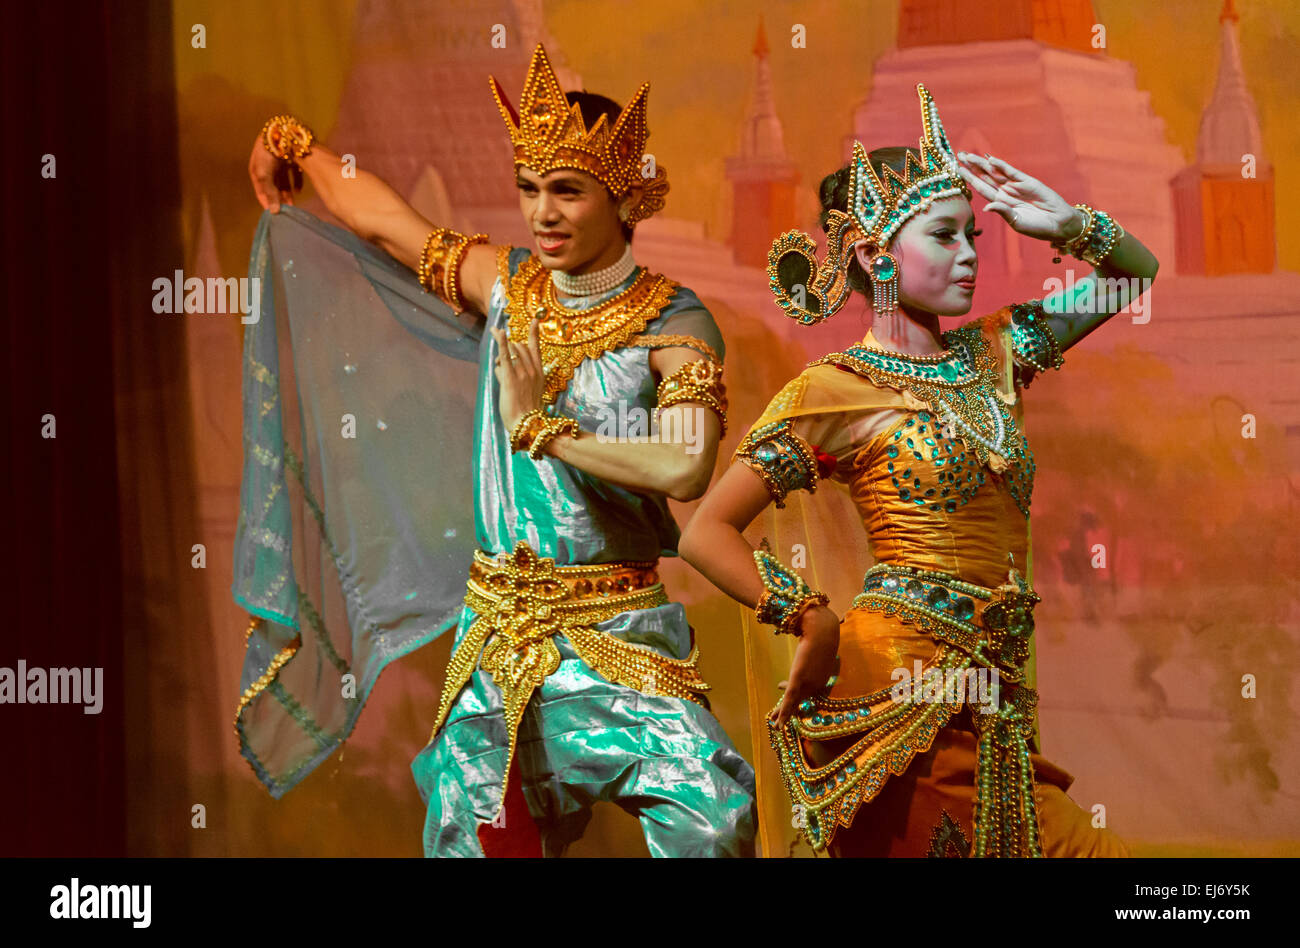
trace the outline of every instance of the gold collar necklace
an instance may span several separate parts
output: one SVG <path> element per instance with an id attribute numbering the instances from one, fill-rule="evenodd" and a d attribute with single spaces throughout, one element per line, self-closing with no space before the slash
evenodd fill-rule
<path id="1" fill-rule="evenodd" d="M 532 256 L 519 266 L 513 279 L 504 279 L 508 287 L 506 309 L 510 339 L 517 343 L 526 342 L 532 318 L 540 317 L 539 340 L 543 364 L 549 366 L 543 398 L 544 403 L 552 403 L 567 386 L 578 364 L 624 344 L 641 332 L 667 305 L 678 287 L 674 281 L 643 269 L 627 288 L 608 299 L 582 309 L 569 308 L 560 302 L 550 271 Z"/>

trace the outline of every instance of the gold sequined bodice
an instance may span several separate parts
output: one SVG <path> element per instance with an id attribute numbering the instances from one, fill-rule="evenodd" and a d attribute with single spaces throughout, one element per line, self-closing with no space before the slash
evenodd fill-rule
<path id="1" fill-rule="evenodd" d="M 1026 520 L 1011 489 L 1023 473 L 1014 466 L 999 474 L 984 465 L 962 439 L 947 436 L 933 411 L 910 411 L 854 455 L 849 483 L 851 495 L 862 519 L 873 556 L 877 562 L 939 570 L 977 584 L 995 587 L 1006 579 L 1009 552 L 1023 569 L 1027 547 Z"/>

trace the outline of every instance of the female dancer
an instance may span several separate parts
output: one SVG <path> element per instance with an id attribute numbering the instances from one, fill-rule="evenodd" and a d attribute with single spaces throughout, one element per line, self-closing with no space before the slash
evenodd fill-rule
<path id="1" fill-rule="evenodd" d="M 952 152 L 930 94 L 918 84 L 924 132 L 918 148 L 854 149 L 852 162 L 821 185 L 828 256 L 819 263 L 811 237 L 792 231 L 776 239 L 768 268 L 779 306 L 806 325 L 830 317 L 854 290 L 872 289 L 873 326 L 860 343 L 817 360 L 779 392 L 739 446 L 734 463 L 696 512 L 679 547 L 683 556 L 764 622 L 799 638 L 784 697 L 768 719 L 770 737 L 800 826 L 813 847 L 836 855 L 945 856 L 1127 855 L 1122 843 L 1065 796 L 1071 777 L 1031 750 L 1037 695 L 1025 679 L 1035 594 L 1023 578 L 1034 461 L 1023 432 L 1021 392 L 1036 372 L 1062 365 L 1061 353 L 1128 303 L 1125 293 L 1103 300 L 1098 277 L 1153 279 L 1158 261 L 1104 212 L 1068 203 L 1048 187 L 998 159 Z M 740 533 L 773 501 L 780 507 L 791 490 L 813 490 L 826 477 L 848 486 L 876 562 L 842 621 L 828 606 L 828 600 L 765 549 L 753 550 Z M 1091 262 L 1096 271 L 1072 290 L 1073 305 L 1064 306 L 1064 294 L 1005 308 L 943 332 L 939 320 L 968 313 L 978 267 L 970 199 L 972 186 L 1014 229 Z"/>

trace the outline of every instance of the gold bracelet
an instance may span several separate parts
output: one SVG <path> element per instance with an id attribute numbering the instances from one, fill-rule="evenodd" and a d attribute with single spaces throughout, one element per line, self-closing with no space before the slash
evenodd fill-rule
<path id="1" fill-rule="evenodd" d="M 509 433 L 509 441 L 512 453 L 529 449 L 536 434 L 536 429 L 534 424 L 544 413 L 542 409 L 534 409 L 524 414 Z"/>
<path id="2" fill-rule="evenodd" d="M 264 146 L 275 157 L 297 165 L 299 160 L 309 154 L 315 137 L 311 129 L 291 115 L 282 114 L 271 117 L 264 125 L 261 134 Z"/>
<path id="3" fill-rule="evenodd" d="M 1078 204 L 1073 206 L 1085 215 L 1085 226 L 1079 235 L 1067 241 L 1053 241 L 1052 246 L 1057 252 L 1052 263 L 1061 263 L 1060 253 L 1064 252 L 1095 267 L 1099 266 L 1110 254 L 1118 242 L 1125 234 L 1124 229 L 1108 214 L 1084 204 Z"/>
<path id="4" fill-rule="evenodd" d="M 1075 252 L 1078 246 L 1085 244 L 1091 235 L 1094 224 L 1094 216 L 1088 205 L 1078 204 L 1072 206 L 1084 215 L 1085 222 L 1080 234 L 1071 239 L 1051 241 L 1051 245 L 1056 252 L 1053 263 L 1060 264 L 1062 253 L 1067 253 L 1073 256 L 1077 256 Z"/>
<path id="5" fill-rule="evenodd" d="M 541 408 L 528 411 L 511 430 L 509 437 L 512 452 L 527 451 L 530 457 L 535 460 L 541 458 L 546 444 L 562 434 L 567 433 L 576 439 L 582 430 L 575 418 L 549 415 Z"/>
<path id="6" fill-rule="evenodd" d="M 465 309 L 459 286 L 459 272 L 466 254 L 471 246 L 489 242 L 486 233 L 467 236 L 446 228 L 435 228 L 427 237 L 422 250 L 418 271 L 419 282 L 425 290 L 437 296 L 458 311 Z"/>
<path id="7" fill-rule="evenodd" d="M 575 439 L 579 437 L 581 429 L 576 419 L 563 416 L 554 416 L 546 415 L 541 430 L 536 434 L 528 451 L 530 458 L 535 460 L 541 458 L 545 447 L 548 443 L 561 435 L 566 433 Z"/>
<path id="8" fill-rule="evenodd" d="M 725 386 L 722 381 L 722 366 L 712 361 L 697 359 L 685 363 L 676 370 L 661 380 L 657 389 L 656 417 L 665 410 L 677 404 L 691 402 L 703 404 L 718 415 L 721 425 L 721 433 L 725 434 L 727 427 L 727 402 L 725 394 Z"/>

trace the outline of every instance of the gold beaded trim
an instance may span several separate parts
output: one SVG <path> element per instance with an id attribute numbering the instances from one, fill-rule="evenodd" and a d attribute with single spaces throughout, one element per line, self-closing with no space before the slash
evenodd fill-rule
<path id="1" fill-rule="evenodd" d="M 1007 689 L 993 714 L 973 708 L 971 716 L 979 738 L 976 780 L 975 835 L 972 856 L 1042 856 L 1028 744 L 1035 730 L 1037 692 L 1020 684 L 1033 626 L 1032 607 L 1039 600 L 1013 566 L 1004 585 L 992 589 L 966 582 L 943 572 L 880 563 L 869 570 L 863 584 L 869 589 L 855 600 L 852 607 L 885 612 L 934 636 L 937 649 L 925 668 L 947 679 L 978 667 L 998 667 Z M 799 714 L 779 730 L 769 721 L 769 731 L 793 803 L 805 809 L 805 832 L 815 849 L 826 848 L 838 826 L 850 826 L 859 808 L 878 794 L 889 776 L 903 774 L 915 755 L 928 749 L 937 733 L 960 709 L 963 700 L 958 694 L 936 702 L 913 694 L 899 699 L 891 685 L 865 696 L 846 698 L 813 697 L 800 703 Z M 807 763 L 800 740 L 822 741 L 857 736 L 861 739 L 833 761 L 820 767 Z M 930 605 L 936 587 L 948 593 L 947 609 Z"/>
<path id="2" fill-rule="evenodd" d="M 1029 748 L 1035 729 L 1038 694 L 1033 688 L 1017 687 L 1002 700 L 996 714 L 970 714 L 978 735 L 973 855 L 977 857 L 1042 857 L 1041 830 L 1035 796 L 1036 785 Z"/>
<path id="3" fill-rule="evenodd" d="M 1041 300 L 1035 300 L 1022 304 L 1012 304 L 1011 309 L 1011 331 L 1013 355 L 1038 372 L 1044 373 L 1049 369 L 1058 369 L 1063 366 L 1064 360 L 1059 341 L 1050 327 Z"/>
<path id="4" fill-rule="evenodd" d="M 657 388 L 657 414 L 675 405 L 686 402 L 702 404 L 716 413 L 721 423 L 721 430 L 724 435 L 727 428 L 727 403 L 725 386 L 722 380 L 723 368 L 719 363 L 703 360 L 693 360 L 682 365 L 669 375 L 663 378 Z"/>
<path id="5" fill-rule="evenodd" d="M 939 571 L 882 563 L 869 568 L 864 579 L 865 591 L 854 598 L 852 606 L 894 617 L 967 654 L 978 665 L 998 668 L 1003 679 L 1014 684 L 1023 683 L 1030 638 L 1034 630 L 1033 607 L 1041 600 L 1014 567 L 1009 570 L 1007 582 L 996 588 L 983 587 Z"/>
<path id="6" fill-rule="evenodd" d="M 235 726 L 238 733 L 239 719 L 246 707 L 275 680 L 281 669 L 296 653 L 302 643 L 301 635 L 297 636 L 275 655 L 262 675 L 245 690 L 240 698 L 236 713 Z M 246 643 L 254 630 L 262 626 L 265 622 L 262 618 L 253 616 L 245 634 Z"/>
<path id="7" fill-rule="evenodd" d="M 549 271 L 534 257 L 523 260 L 512 280 L 508 271 L 508 252 L 498 257 L 499 272 L 507 292 L 506 312 L 510 339 L 518 343 L 525 342 L 534 316 L 540 316 L 539 341 L 543 364 L 549 366 L 543 396 L 544 404 L 552 403 L 567 386 L 577 365 L 587 358 L 597 358 L 605 352 L 626 344 L 667 306 L 678 285 L 664 276 L 642 270 L 630 286 L 612 298 L 587 309 L 570 309 L 559 302 Z"/>
<path id="8" fill-rule="evenodd" d="M 814 360 L 810 365 L 831 364 L 844 367 L 878 385 L 908 391 L 931 406 L 947 421 L 955 419 L 958 436 L 974 450 L 981 465 L 989 464 L 990 455 L 995 453 L 1010 463 L 1020 465 L 1029 461 L 1028 444 L 1011 408 L 998 396 L 998 361 L 984 332 L 985 319 L 981 318 L 943 333 L 944 342 L 960 357 L 952 379 L 945 379 L 939 370 L 927 370 L 925 363 L 937 357 L 915 357 L 889 352 L 890 361 L 877 357 L 884 351 L 858 346 Z"/>
<path id="9" fill-rule="evenodd" d="M 703 693 L 710 689 L 698 674 L 698 648 L 684 660 L 669 659 L 650 649 L 622 641 L 594 626 L 624 612 L 659 607 L 669 602 L 661 582 L 647 583 L 653 563 L 555 566 L 553 558 L 541 558 L 522 540 L 511 554 L 490 555 L 476 551 L 464 603 L 478 615 L 452 656 L 430 742 L 436 737 L 460 692 L 478 668 L 489 673 L 501 691 L 508 734 L 508 755 L 504 771 L 502 800 L 516 746 L 518 726 L 531 695 L 562 662 L 553 636 L 564 635 L 583 662 L 609 681 L 645 693 L 704 703 Z"/>
<path id="10" fill-rule="evenodd" d="M 427 237 L 422 250 L 418 271 L 419 282 L 425 290 L 437 296 L 457 311 L 463 310 L 465 305 L 460 293 L 459 272 L 470 246 L 489 242 L 486 233 L 467 236 L 446 228 L 435 228 Z"/>
<path id="11" fill-rule="evenodd" d="M 951 816 L 946 809 L 942 809 L 939 821 L 931 830 L 929 858 L 965 858 L 971 854 L 971 846 L 962 829 L 960 823 Z"/>
<path id="12" fill-rule="evenodd" d="M 582 430 L 577 420 L 569 417 L 548 415 L 543 409 L 534 409 L 524 415 L 511 431 L 509 436 L 512 451 L 527 450 L 530 457 L 535 460 L 542 457 L 546 444 L 563 434 L 568 433 L 575 439 L 579 437 Z"/>
<path id="13" fill-rule="evenodd" d="M 757 425 L 742 440 L 732 459 L 743 463 L 758 475 L 763 482 L 778 509 L 784 508 L 787 495 L 794 490 L 806 490 L 810 493 L 816 493 L 820 473 L 817 459 L 808 443 L 794 431 L 791 419 L 785 418 L 773 422 Z"/>
<path id="14" fill-rule="evenodd" d="M 315 137 L 311 129 L 290 114 L 280 114 L 268 119 L 261 130 L 261 138 L 266 149 L 275 157 L 296 164 L 298 160 L 310 153 Z"/>
<path id="15" fill-rule="evenodd" d="M 786 567 L 769 552 L 765 540 L 763 547 L 754 551 L 753 556 L 764 591 L 756 604 L 755 615 L 758 623 L 775 625 L 777 634 L 785 633 L 799 637 L 798 623 L 803 611 L 816 604 L 829 605 L 829 598 L 824 594 L 814 590 L 794 571 Z"/>
<path id="16" fill-rule="evenodd" d="M 893 685 L 867 695 L 851 698 L 817 697 L 800 702 L 798 715 L 790 717 L 782 728 L 776 725 L 774 713 L 767 718 L 769 737 L 781 767 L 782 778 L 795 809 L 803 813 L 803 833 L 815 851 L 823 851 L 831 842 L 838 827 L 851 825 L 860 807 L 877 797 L 890 776 L 903 775 L 916 755 L 928 750 L 938 733 L 960 709 L 952 703 L 921 701 L 911 697 L 899 702 L 893 698 Z M 807 760 L 801 739 L 817 741 L 856 736 L 859 740 L 829 763 L 818 767 Z M 970 664 L 970 658 L 941 644 L 926 667 L 945 675 L 963 673 Z"/>
<path id="17" fill-rule="evenodd" d="M 756 618 L 759 623 L 775 625 L 774 634 L 789 634 L 795 637 L 801 637 L 799 623 L 804 611 L 815 605 L 829 605 L 829 599 L 825 594 L 814 592 L 788 606 L 781 595 L 769 589 L 764 591 L 755 607 Z"/>
<path id="18" fill-rule="evenodd" d="M 658 335 L 636 335 L 624 344 L 629 347 L 644 347 L 654 349 L 658 348 L 687 347 L 699 352 L 705 356 L 708 360 L 721 365 L 723 360 L 709 344 L 693 336 L 682 334 L 662 334 Z"/>

